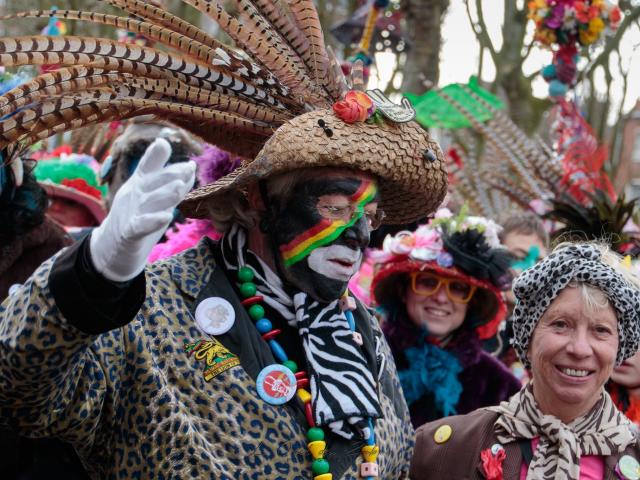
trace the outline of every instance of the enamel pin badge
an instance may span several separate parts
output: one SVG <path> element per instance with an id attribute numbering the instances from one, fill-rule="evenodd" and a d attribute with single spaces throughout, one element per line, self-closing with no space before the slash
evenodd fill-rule
<path id="1" fill-rule="evenodd" d="M 189 357 L 194 356 L 196 360 L 204 362 L 203 378 L 208 382 L 216 376 L 225 371 L 240 364 L 238 357 L 231 352 L 219 342 L 215 339 L 209 340 L 202 340 L 195 342 L 184 341 L 184 349 Z"/>
<path id="2" fill-rule="evenodd" d="M 384 94 L 381 90 L 377 89 L 367 90 L 366 92 L 376 106 L 376 111 L 381 113 L 383 116 L 396 123 L 404 123 L 412 121 L 416 116 L 416 111 L 406 97 L 403 97 L 400 105 L 395 104 L 388 98 Z"/>

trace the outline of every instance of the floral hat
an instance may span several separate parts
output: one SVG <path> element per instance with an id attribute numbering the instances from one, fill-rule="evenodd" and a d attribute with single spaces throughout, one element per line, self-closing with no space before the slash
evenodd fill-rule
<path id="1" fill-rule="evenodd" d="M 477 317 L 474 326 L 481 340 L 494 336 L 499 324 L 506 316 L 506 307 L 501 291 L 509 289 L 512 278 L 509 268 L 512 257 L 500 243 L 498 235 L 502 227 L 485 217 L 467 216 L 464 207 L 460 215 L 454 217 L 448 209 L 440 209 L 429 224 L 420 226 L 414 231 L 403 231 L 385 238 L 382 249 L 370 253 L 375 264 L 374 277 L 372 283 L 372 297 L 376 305 L 391 305 L 398 302 L 399 290 L 397 286 L 409 273 L 416 271 L 430 271 L 441 275 L 466 281 L 477 288 L 470 305 Z"/>

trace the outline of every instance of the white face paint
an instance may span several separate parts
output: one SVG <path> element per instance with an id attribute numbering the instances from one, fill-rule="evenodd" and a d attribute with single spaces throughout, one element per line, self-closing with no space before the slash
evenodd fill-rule
<path id="1" fill-rule="evenodd" d="M 332 245 L 325 247 L 321 247 L 313 250 L 307 258 L 309 268 L 318 273 L 333 280 L 348 281 L 358 271 L 362 258 L 362 253 L 359 249 L 357 251 L 343 245 Z"/>

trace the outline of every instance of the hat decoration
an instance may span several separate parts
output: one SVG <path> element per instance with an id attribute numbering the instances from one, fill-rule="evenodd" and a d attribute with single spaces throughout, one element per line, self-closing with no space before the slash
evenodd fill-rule
<path id="1" fill-rule="evenodd" d="M 468 274 L 481 279 L 490 279 L 494 285 L 508 288 L 509 283 L 505 281 L 504 272 L 509 266 L 508 260 L 505 264 L 501 260 L 507 260 L 506 256 L 498 256 L 496 265 L 486 264 L 494 259 L 495 250 L 502 247 L 498 236 L 502 228 L 492 220 L 483 217 L 466 215 L 466 208 L 462 209 L 459 215 L 455 216 L 445 207 L 436 212 L 434 219 L 429 224 L 418 227 L 414 232 L 402 231 L 395 235 L 385 238 L 382 250 L 372 252 L 373 259 L 379 264 L 397 261 L 401 258 L 424 262 L 434 262 L 441 267 L 446 268 L 463 265 Z"/>
<path id="2" fill-rule="evenodd" d="M 373 100 L 365 93 L 360 91 L 353 90 L 346 93 L 344 100 L 341 100 L 333 104 L 333 110 L 340 119 L 348 123 L 363 122 L 367 120 L 373 116 L 376 110 Z"/>
<path id="3" fill-rule="evenodd" d="M 376 303 L 383 305 L 396 300 L 397 290 L 391 285 L 399 280 L 401 276 L 412 272 L 429 270 L 448 277 L 458 278 L 478 287 L 476 295 L 484 295 L 482 302 L 478 301 L 478 308 L 482 311 L 481 318 L 476 324 L 476 330 L 480 338 L 488 338 L 494 334 L 499 323 L 507 311 L 500 292 L 509 288 L 512 277 L 509 268 L 512 257 L 501 245 L 498 237 L 501 227 L 490 219 L 474 216 L 467 216 L 465 206 L 456 217 L 447 209 L 439 209 L 430 222 L 417 228 L 414 232 L 406 231 L 385 238 L 382 249 L 369 253 L 375 265 L 375 272 L 372 284 L 372 293 Z"/>
<path id="4" fill-rule="evenodd" d="M 577 82 L 577 64 L 580 58 L 579 48 L 589 46 L 597 42 L 601 37 L 603 33 L 610 34 L 618 28 L 622 16 L 620 8 L 607 0 L 533 0 L 528 2 L 529 18 L 535 22 L 535 39 L 543 46 L 553 50 L 553 62 L 542 69 L 542 76 L 549 84 L 549 96 L 554 97 L 563 97 L 567 92 Z"/>
<path id="5" fill-rule="evenodd" d="M 377 93 L 348 93 L 349 89 L 364 92 L 361 68 L 356 61 L 351 79 L 346 79 L 334 54 L 325 44 L 319 18 L 312 1 L 285 2 L 233 0 L 229 3 L 182 0 L 216 22 L 234 43 L 230 46 L 163 8 L 141 0 L 108 1 L 126 13 L 121 16 L 90 11 L 44 10 L 0 16 L 0 20 L 57 17 L 67 22 L 79 20 L 106 25 L 145 36 L 151 43 L 144 46 L 109 39 L 76 36 L 22 37 L 0 39 L 0 63 L 5 66 L 56 64 L 60 69 L 42 75 L 0 97 L 0 131 L 0 150 L 16 142 L 29 144 L 53 134 L 98 123 L 149 115 L 166 120 L 243 159 L 242 165 L 229 174 L 190 193 L 181 208 L 188 217 L 201 218 L 208 216 L 208 200 L 223 202 L 230 191 L 245 191 L 248 185 L 283 172 L 309 167 L 341 167 L 367 172 L 377 178 L 387 224 L 411 222 L 435 210 L 446 193 L 447 180 L 443 155 L 437 143 L 413 119 L 416 113 L 407 101 L 398 106 Z M 385 118 L 378 122 L 363 122 L 374 114 L 368 96 Z M 337 101 L 342 112 L 342 118 L 332 108 Z"/>

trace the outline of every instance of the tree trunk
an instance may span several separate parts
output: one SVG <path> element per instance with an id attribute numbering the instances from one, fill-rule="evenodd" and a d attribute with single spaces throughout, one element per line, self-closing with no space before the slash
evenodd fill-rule
<path id="1" fill-rule="evenodd" d="M 503 45 L 497 54 L 496 77 L 495 84 L 500 87 L 507 100 L 509 115 L 516 124 L 530 134 L 535 133 L 541 123 L 543 114 L 550 105 L 550 101 L 534 98 L 532 90 L 532 78 L 525 77 L 522 72 L 522 66 L 524 59 L 522 52 L 525 48 L 524 42 L 527 25 L 526 8 L 518 9 L 514 2 L 507 0 L 504 4 L 504 22 L 502 28 Z"/>
<path id="2" fill-rule="evenodd" d="M 412 48 L 407 53 L 406 60 L 403 70 L 403 79 L 401 91 L 421 94 L 433 86 L 438 85 L 439 75 L 439 66 L 441 43 L 441 26 L 444 15 L 449 5 L 449 0 L 401 0 L 401 6 L 404 12 L 406 27 L 405 33 Z"/>

